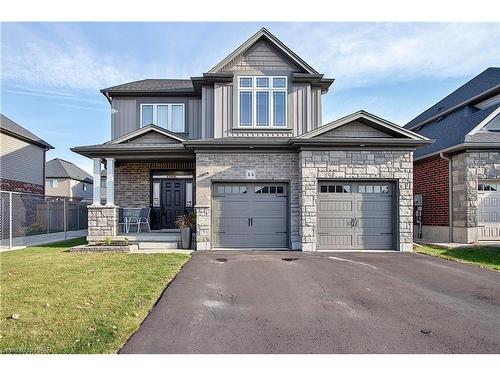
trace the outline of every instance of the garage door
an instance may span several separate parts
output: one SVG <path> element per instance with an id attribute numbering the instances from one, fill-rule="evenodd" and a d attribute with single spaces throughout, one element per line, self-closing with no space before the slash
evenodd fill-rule
<path id="1" fill-rule="evenodd" d="M 500 240 L 500 180 L 489 180 L 485 181 L 480 181 L 478 185 L 478 240 Z"/>
<path id="2" fill-rule="evenodd" d="M 317 249 L 322 250 L 350 250 L 354 249 L 387 250 L 394 249 L 394 216 L 393 211 L 394 191 L 393 184 L 388 182 L 326 182 L 319 182 L 318 201 L 318 224 Z"/>
<path id="3" fill-rule="evenodd" d="M 286 184 L 282 183 L 216 183 L 213 187 L 213 236 L 215 248 L 287 248 L 287 193 Z"/>

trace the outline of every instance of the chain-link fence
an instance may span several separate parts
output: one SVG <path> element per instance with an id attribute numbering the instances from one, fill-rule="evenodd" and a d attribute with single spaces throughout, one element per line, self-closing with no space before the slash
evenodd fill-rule
<path id="1" fill-rule="evenodd" d="M 36 242 L 43 243 L 44 239 L 63 239 L 68 238 L 68 233 L 78 231 L 86 230 L 88 222 L 87 218 L 88 212 L 87 207 L 90 203 L 64 197 L 48 196 L 35 194 L 0 191 L 0 231 L 2 247 L 12 248 L 13 246 L 31 244 Z M 57 233 L 61 235 L 50 235 Z"/>

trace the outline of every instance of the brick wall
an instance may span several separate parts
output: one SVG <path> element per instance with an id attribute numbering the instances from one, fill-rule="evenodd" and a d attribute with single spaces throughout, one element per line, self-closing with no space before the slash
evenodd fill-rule
<path id="1" fill-rule="evenodd" d="M 448 167 L 448 161 L 437 156 L 414 162 L 414 194 L 422 194 L 423 198 L 422 225 L 443 226 L 449 226 L 449 190 Z"/>
<path id="2" fill-rule="evenodd" d="M 121 207 L 134 207 L 138 208 L 145 207 L 149 207 L 150 203 L 150 165 L 146 162 L 120 162 L 115 167 L 115 204 Z"/>
<path id="3" fill-rule="evenodd" d="M 39 194 L 44 194 L 44 186 L 42 185 L 7 179 L 1 178 L 0 181 L 0 190 L 17 192 L 21 192 Z"/>
<path id="4" fill-rule="evenodd" d="M 147 162 L 149 161 L 128 162 L 120 161 L 115 166 L 115 204 L 121 207 L 134 207 L 136 208 L 149 207 L 151 202 L 151 193 L 150 189 L 151 179 L 151 170 L 187 170 L 194 169 L 194 163 L 189 161 L 177 162 L 173 161 L 165 162 Z"/>

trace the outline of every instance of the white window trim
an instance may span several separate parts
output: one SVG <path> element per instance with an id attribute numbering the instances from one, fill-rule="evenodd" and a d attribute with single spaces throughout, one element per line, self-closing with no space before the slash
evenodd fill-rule
<path id="1" fill-rule="evenodd" d="M 288 76 L 269 76 L 237 76 L 237 120 L 238 128 L 249 129 L 287 129 L 288 125 L 288 115 L 287 111 L 288 107 Z M 240 123 L 240 92 L 252 92 L 252 125 L 244 125 Z M 257 125 L 257 92 L 268 92 L 269 94 L 268 104 L 269 108 L 269 121 L 268 125 Z M 273 93 L 275 92 L 283 92 L 285 95 L 285 121 L 284 125 L 274 125 L 274 115 L 273 100 L 274 102 Z M 285 78 L 285 88 L 273 88 L 273 78 Z M 257 87 L 257 78 L 269 78 L 269 87 L 267 88 Z M 240 87 L 240 78 L 250 78 L 252 81 L 252 87 Z"/>
<path id="2" fill-rule="evenodd" d="M 159 126 L 161 125 L 157 125 L 157 106 L 168 106 L 168 125 L 172 126 L 173 122 L 173 115 L 172 106 L 182 106 L 183 127 L 182 131 L 174 131 L 171 127 L 171 129 L 160 126 L 167 130 L 178 133 L 185 133 L 186 131 L 185 105 L 184 103 L 140 103 L 140 128 L 144 127 L 143 126 L 143 106 L 153 106 L 153 124 Z"/>

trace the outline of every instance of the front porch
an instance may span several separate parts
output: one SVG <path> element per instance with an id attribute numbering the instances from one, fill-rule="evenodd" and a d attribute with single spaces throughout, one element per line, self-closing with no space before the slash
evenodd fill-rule
<path id="1" fill-rule="evenodd" d="M 188 160 L 133 160 L 121 158 L 93 158 L 95 183 L 93 187 L 93 202 L 89 209 L 89 231 L 87 239 L 91 243 L 102 241 L 106 239 L 123 240 L 127 238 L 130 242 L 139 243 L 141 247 L 180 248 L 180 232 L 175 226 L 175 219 L 180 215 L 192 212 L 195 203 L 194 194 L 194 184 L 195 162 Z M 128 232 L 124 223 L 129 220 L 128 216 L 131 212 L 135 212 L 148 220 L 150 231 L 144 221 L 138 232 L 137 224 L 129 225 Z M 105 200 L 102 196 L 102 187 L 105 187 Z"/>

